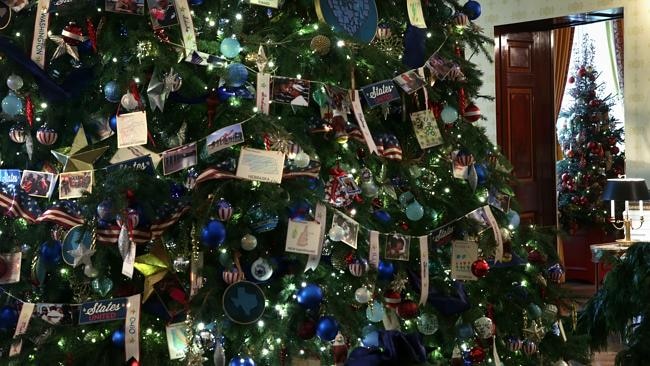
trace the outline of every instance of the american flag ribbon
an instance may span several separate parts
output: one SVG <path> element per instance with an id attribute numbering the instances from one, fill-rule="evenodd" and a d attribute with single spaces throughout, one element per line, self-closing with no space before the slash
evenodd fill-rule
<path id="1" fill-rule="evenodd" d="M 298 168 L 291 166 L 285 168 L 283 174 L 283 179 L 291 179 L 303 177 L 318 178 L 321 166 L 320 162 L 312 160 L 306 168 Z M 201 184 L 201 183 L 213 180 L 232 179 L 244 179 L 239 177 L 232 171 L 229 169 L 225 170 L 217 166 L 206 169 L 200 173 L 196 180 L 196 184 Z"/>

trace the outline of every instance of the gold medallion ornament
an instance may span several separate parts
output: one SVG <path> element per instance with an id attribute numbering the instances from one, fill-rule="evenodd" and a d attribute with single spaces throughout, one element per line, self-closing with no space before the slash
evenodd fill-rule
<path id="1" fill-rule="evenodd" d="M 323 35 L 318 35 L 313 37 L 310 44 L 310 49 L 315 53 L 320 56 L 325 56 L 330 52 L 331 48 L 331 42 L 329 38 Z"/>

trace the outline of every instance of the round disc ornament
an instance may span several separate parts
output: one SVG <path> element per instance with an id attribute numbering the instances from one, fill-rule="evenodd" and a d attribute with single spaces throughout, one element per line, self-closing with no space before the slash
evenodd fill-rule
<path id="1" fill-rule="evenodd" d="M 81 225 L 72 228 L 68 231 L 63 240 L 62 245 L 62 257 L 65 263 L 70 265 L 74 265 L 75 257 L 70 253 L 77 249 L 81 245 L 82 245 L 89 250 L 91 246 L 92 242 L 92 233 Z"/>
<path id="2" fill-rule="evenodd" d="M 332 26 L 335 30 L 345 32 L 357 41 L 361 43 L 369 44 L 374 39 L 378 24 L 378 11 L 374 0 L 342 0 L 336 1 L 316 0 L 315 5 L 317 14 L 320 21 Z"/>
<path id="3" fill-rule="evenodd" d="M 225 314 L 229 319 L 238 324 L 250 324 L 255 322 L 261 318 L 265 310 L 265 297 L 263 291 L 254 283 L 247 281 L 241 281 L 233 284 L 226 288 L 223 295 L 223 309 Z"/>

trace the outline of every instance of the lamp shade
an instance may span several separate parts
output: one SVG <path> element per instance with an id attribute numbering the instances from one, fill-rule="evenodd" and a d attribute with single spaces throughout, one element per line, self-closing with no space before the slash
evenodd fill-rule
<path id="1" fill-rule="evenodd" d="M 623 178 L 619 179 L 608 179 L 602 196 L 602 200 L 625 201 L 629 201 L 650 200 L 650 195 L 644 179 L 638 178 Z"/>

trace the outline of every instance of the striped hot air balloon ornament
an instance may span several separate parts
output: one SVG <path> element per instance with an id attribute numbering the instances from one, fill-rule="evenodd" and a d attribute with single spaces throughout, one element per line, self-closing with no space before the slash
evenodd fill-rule
<path id="1" fill-rule="evenodd" d="M 527 340 L 523 342 L 522 349 L 525 354 L 529 356 L 534 355 L 537 351 L 537 347 L 536 343 L 530 340 Z"/>
<path id="2" fill-rule="evenodd" d="M 215 206 L 217 213 L 217 217 L 219 220 L 224 222 L 229 220 L 231 217 L 233 213 L 233 208 L 232 206 L 229 202 L 224 199 L 220 199 L 216 204 Z"/>
<path id="3" fill-rule="evenodd" d="M 523 345 L 523 341 L 520 339 L 516 337 L 509 337 L 506 342 L 508 350 L 512 352 L 520 351 Z"/>
<path id="4" fill-rule="evenodd" d="M 57 141 L 58 137 L 58 133 L 53 129 L 43 124 L 37 131 L 36 136 L 37 141 L 41 144 L 47 146 L 53 145 Z"/>
<path id="5" fill-rule="evenodd" d="M 225 283 L 230 284 L 228 285 L 245 280 L 245 276 L 243 272 L 239 271 L 235 268 L 233 268 L 229 270 L 224 270 L 222 273 L 222 277 Z"/>

